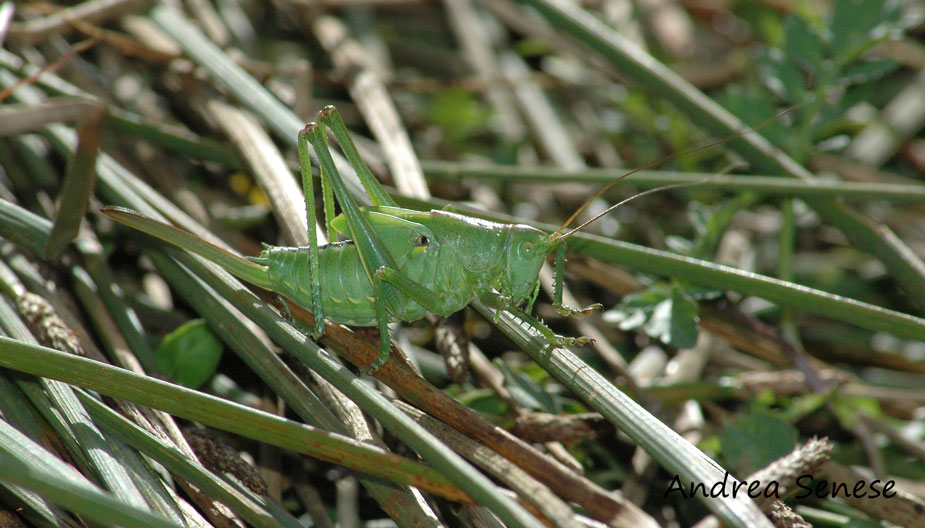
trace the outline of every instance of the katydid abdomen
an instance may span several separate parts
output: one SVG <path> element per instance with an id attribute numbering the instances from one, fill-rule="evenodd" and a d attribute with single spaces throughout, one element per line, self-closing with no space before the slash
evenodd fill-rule
<path id="1" fill-rule="evenodd" d="M 377 326 L 375 289 L 353 243 L 349 241 L 319 246 L 321 297 L 325 318 L 336 323 L 358 326 Z M 409 251 L 407 243 L 394 243 L 389 246 L 390 252 L 402 274 L 427 288 L 444 293 L 444 316 L 461 309 L 471 301 L 473 294 L 463 278 L 464 274 L 459 261 L 451 251 L 430 240 L 427 245 L 412 246 Z M 270 246 L 251 261 L 266 266 L 267 279 L 274 285 L 270 289 L 305 307 L 313 306 L 307 247 L 280 247 Z M 387 307 L 390 322 L 413 321 L 423 318 L 429 311 L 409 298 L 402 302 L 392 303 Z"/>

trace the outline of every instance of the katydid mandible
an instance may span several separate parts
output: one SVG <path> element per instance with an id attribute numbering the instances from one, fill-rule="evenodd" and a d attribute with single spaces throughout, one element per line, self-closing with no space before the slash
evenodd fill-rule
<path id="1" fill-rule="evenodd" d="M 380 333 L 380 354 L 366 370 L 375 371 L 387 361 L 390 353 L 389 322 L 421 320 L 428 312 L 446 316 L 460 310 L 475 299 L 497 309 L 523 308 L 529 312 L 539 290 L 538 273 L 549 252 L 558 249 L 556 272 L 557 284 L 561 284 L 565 237 L 558 234 L 551 236 L 529 225 L 496 223 L 445 211 L 421 211 L 401 208 L 389 197 L 360 157 L 343 122 L 332 105 L 319 112 L 319 123 L 310 123 L 299 133 L 299 152 L 310 238 L 308 247 L 280 247 L 267 245 L 259 257 L 241 258 L 184 231 L 123 208 L 105 206 L 102 212 L 116 221 L 149 234 L 215 262 L 240 279 L 283 296 L 310 310 L 316 318 L 312 338 L 323 336 L 324 320 L 353 326 L 377 326 Z M 313 145 L 319 163 L 324 197 L 330 188 L 341 206 L 342 214 L 333 218 L 333 204 L 326 199 L 324 205 L 329 232 L 342 234 L 352 240 L 318 246 L 314 230 L 315 222 L 314 193 L 308 145 Z M 328 148 L 327 129 L 331 128 L 374 205 L 359 207 L 338 173 Z M 560 286 L 553 304 L 563 314 L 587 313 L 591 308 L 574 309 L 562 306 Z M 562 337 L 562 343 L 576 342 Z"/>

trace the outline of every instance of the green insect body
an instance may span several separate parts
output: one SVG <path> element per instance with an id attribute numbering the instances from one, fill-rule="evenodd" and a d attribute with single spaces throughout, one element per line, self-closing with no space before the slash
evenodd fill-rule
<path id="1" fill-rule="evenodd" d="M 390 322 L 419 320 L 429 312 L 445 316 L 460 310 L 476 298 L 490 301 L 497 298 L 496 292 L 519 302 L 529 299 L 535 291 L 536 277 L 546 254 L 535 250 L 517 263 L 503 257 L 511 254 L 511 244 L 525 244 L 527 238 L 539 241 L 547 235 L 528 226 L 498 224 L 440 211 L 426 213 L 398 208 L 378 208 L 375 212 L 362 207 L 374 228 L 383 239 L 399 273 L 426 290 L 440 293 L 439 303 L 425 307 L 410 298 L 407 302 L 390 303 L 386 310 Z M 349 241 L 319 247 L 322 304 L 325 317 L 332 322 L 357 326 L 377 326 L 375 288 L 360 260 L 356 245 Z M 313 306 L 308 248 L 271 247 L 251 261 L 267 267 L 267 279 L 273 285 L 272 290 L 303 306 Z"/>
<path id="2" fill-rule="evenodd" d="M 299 147 L 309 226 L 314 227 L 315 216 L 308 150 L 311 141 L 321 164 L 322 184 L 330 187 L 341 206 L 342 214 L 333 218 L 333 204 L 324 201 L 330 229 L 348 237 L 350 241 L 318 246 L 311 228 L 309 247 L 266 246 L 260 256 L 244 259 L 176 228 L 119 207 L 105 207 L 104 212 L 115 220 L 207 258 L 243 280 L 286 297 L 315 313 L 314 337 L 324 334 L 323 321 L 360 326 L 378 326 L 381 336 L 379 357 L 367 370 L 376 370 L 389 359 L 388 322 L 419 320 L 429 312 L 448 316 L 476 299 L 499 309 L 531 308 L 538 291 L 538 275 L 547 254 L 557 248 L 557 292 L 554 304 L 563 313 L 587 312 L 590 308 L 575 310 L 561 306 L 562 241 L 573 233 L 551 236 L 528 225 L 496 223 L 444 211 L 420 211 L 401 208 L 386 194 L 359 156 L 333 106 L 321 112 L 321 124 L 309 124 L 300 134 Z M 326 126 L 330 126 L 355 169 L 374 205 L 360 208 L 346 189 L 328 151 Z"/>
<path id="3" fill-rule="evenodd" d="M 413 299 L 387 306 L 388 322 L 419 320 L 429 312 L 446 316 L 460 310 L 476 298 L 497 307 L 508 302 L 518 305 L 531 300 L 536 292 L 536 278 L 547 253 L 542 250 L 547 234 L 528 226 L 496 223 L 442 211 L 423 212 L 393 207 L 363 208 L 375 230 L 383 238 L 399 272 L 425 289 L 440 293 L 440 303 L 427 309 Z M 287 297 L 301 306 L 313 307 L 308 247 L 267 246 L 259 256 L 244 259 L 174 228 L 121 208 L 107 207 L 105 213 L 118 221 L 213 260 L 241 279 Z M 376 326 L 376 292 L 352 240 L 319 246 L 320 281 L 323 285 L 321 300 L 325 318 L 335 323 L 357 326 Z M 342 215 L 334 219 L 335 230 L 343 234 L 345 219 Z"/>

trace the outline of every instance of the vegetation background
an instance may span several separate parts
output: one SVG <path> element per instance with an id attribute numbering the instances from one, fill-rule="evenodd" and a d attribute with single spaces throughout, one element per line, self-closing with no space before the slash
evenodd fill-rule
<path id="1" fill-rule="evenodd" d="M 0 2 L 0 291 L 0 492 L 3 526 L 367 526 L 512 525 L 708 526 L 719 518 L 730 526 L 925 526 L 925 214 L 925 137 L 925 56 L 922 3 L 881 0 L 640 1 L 204 0 L 173 2 L 93 0 L 76 3 Z M 261 244 L 305 245 L 306 234 L 294 147 L 298 130 L 328 103 L 336 105 L 371 168 L 405 206 L 447 208 L 555 230 L 598 189 L 634 167 L 647 166 L 589 203 L 579 222 L 642 190 L 679 183 L 696 183 L 632 200 L 570 240 L 566 279 L 570 305 L 604 304 L 602 313 L 566 319 L 552 311 L 550 274 L 533 312 L 560 335 L 595 338 L 595 343 L 570 351 L 552 346 L 541 324 L 475 307 L 448 319 L 398 325 L 392 336 L 411 363 L 395 359 L 372 378 L 354 374 L 374 357 L 376 336 L 330 327 L 322 351 L 299 332 L 309 316 L 263 292 L 251 291 L 210 265 L 114 224 L 98 212 L 103 204 L 128 206 L 255 256 Z M 666 493 L 673 478 L 711 485 L 727 471 L 735 478 L 779 482 L 784 503 Z M 809 474 L 818 482 L 897 481 L 894 498 L 801 496 L 796 477 Z M 455 456 L 449 448 L 480 466 L 493 481 Z"/>

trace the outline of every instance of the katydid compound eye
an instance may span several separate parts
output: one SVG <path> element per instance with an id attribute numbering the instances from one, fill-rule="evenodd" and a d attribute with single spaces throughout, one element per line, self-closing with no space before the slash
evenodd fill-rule
<path id="1" fill-rule="evenodd" d="M 525 240 L 520 246 L 520 251 L 523 255 L 528 256 L 531 254 L 534 246 L 531 242 L 526 242 Z"/>

